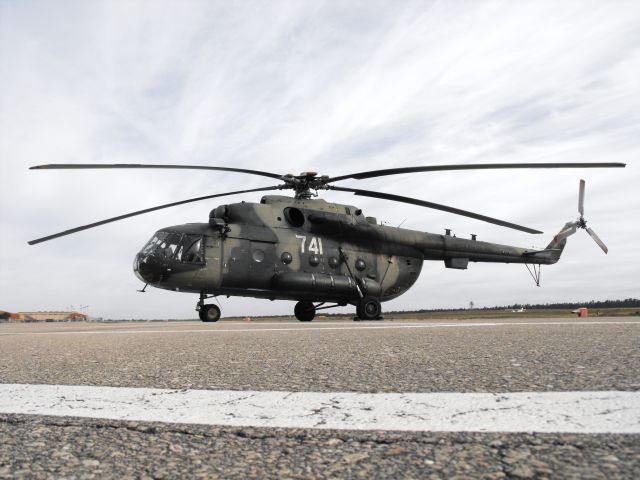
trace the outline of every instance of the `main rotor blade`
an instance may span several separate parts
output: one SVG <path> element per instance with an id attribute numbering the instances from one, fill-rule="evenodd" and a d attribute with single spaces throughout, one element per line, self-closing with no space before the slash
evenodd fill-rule
<path id="1" fill-rule="evenodd" d="M 219 167 L 196 165 L 174 165 L 152 164 L 47 164 L 47 165 L 30 166 L 30 170 L 55 169 L 190 169 L 205 170 L 226 171 L 256 175 L 279 179 L 283 176 L 275 173 L 254 170 L 226 167 Z"/>
<path id="2" fill-rule="evenodd" d="M 472 218 L 486 222 L 529 233 L 540 234 L 544 232 L 501 220 L 468 211 L 455 208 L 440 204 L 402 196 L 372 191 L 331 186 L 330 189 L 334 190 L 354 193 L 356 195 L 383 199 L 411 204 L 444 211 L 455 214 Z"/>
<path id="3" fill-rule="evenodd" d="M 585 180 L 581 179 L 580 181 L 579 192 L 579 199 L 578 210 L 582 218 L 584 215 L 584 206 L 585 184 Z"/>
<path id="4" fill-rule="evenodd" d="M 145 209 L 114 217 L 107 219 L 71 229 L 51 235 L 36 239 L 28 242 L 29 246 L 78 232 L 89 229 L 109 223 L 158 210 L 171 207 L 203 200 L 219 197 L 244 193 L 274 190 L 281 189 L 281 186 L 267 187 L 229 192 L 193 198 L 185 200 L 162 205 Z"/>
<path id="5" fill-rule="evenodd" d="M 533 169 L 556 168 L 599 168 L 626 167 L 625 163 L 617 163 L 610 162 L 606 163 L 518 163 L 496 164 L 475 164 L 441 165 L 408 167 L 385 169 L 361 172 L 331 178 L 325 183 L 330 183 L 352 178 L 358 180 L 375 177 L 410 173 L 440 171 L 463 170 L 509 169 Z"/>
<path id="6" fill-rule="evenodd" d="M 587 227 L 586 230 L 587 232 L 604 252 L 606 254 L 608 253 L 608 249 L 607 247 L 604 243 L 596 234 L 591 228 Z"/>

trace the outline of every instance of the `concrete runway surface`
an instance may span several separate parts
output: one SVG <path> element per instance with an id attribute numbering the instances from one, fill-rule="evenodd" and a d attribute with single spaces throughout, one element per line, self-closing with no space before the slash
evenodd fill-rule
<path id="1" fill-rule="evenodd" d="M 294 322 L 171 322 L 99 324 L 0 324 L 0 478 L 102 478 L 106 477 L 161 478 L 190 477 L 259 478 L 452 478 L 638 478 L 640 474 L 640 355 L 640 318 L 478 320 L 474 321 Z M 216 412 L 235 417 L 234 423 L 216 419 Z M 499 427 L 507 414 L 517 416 L 505 423 L 516 428 Z M 178 398 L 178 403 L 156 402 L 154 398 Z M 469 421 L 470 409 L 479 422 Z M 250 397 L 259 403 L 251 409 Z"/>

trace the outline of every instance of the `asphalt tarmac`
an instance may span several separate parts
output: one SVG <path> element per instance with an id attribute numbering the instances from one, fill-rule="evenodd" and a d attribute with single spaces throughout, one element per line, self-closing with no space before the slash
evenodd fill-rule
<path id="1" fill-rule="evenodd" d="M 245 322 L 173 322 L 94 324 L 0 324 L 0 383 L 220 390 L 307 392 L 464 392 L 475 393 L 617 391 L 640 391 L 640 318 L 526 319 L 426 322 Z M 233 478 L 390 478 L 529 478 L 562 477 L 591 478 L 638 478 L 640 474 L 640 434 L 505 433 L 360 431 L 206 426 L 8 414 L 0 414 L 0 478 L 90 478 L 121 477 L 174 478 L 180 475 Z"/>

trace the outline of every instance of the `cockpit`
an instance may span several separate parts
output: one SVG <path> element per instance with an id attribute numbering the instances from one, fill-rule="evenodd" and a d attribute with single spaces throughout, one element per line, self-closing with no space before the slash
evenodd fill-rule
<path id="1" fill-rule="evenodd" d="M 203 235 L 182 232 L 158 231 L 136 256 L 134 263 L 134 273 L 144 282 L 158 286 L 160 282 L 166 285 L 170 278 L 181 273 L 192 272 L 203 267 L 205 263 L 204 244 L 204 239 Z"/>
<path id="2" fill-rule="evenodd" d="M 204 263 L 203 239 L 202 235 L 159 231 L 155 233 L 151 240 L 141 250 L 140 255 L 145 257 L 149 256 L 153 256 L 164 262 L 170 262 L 191 263 L 200 264 Z"/>

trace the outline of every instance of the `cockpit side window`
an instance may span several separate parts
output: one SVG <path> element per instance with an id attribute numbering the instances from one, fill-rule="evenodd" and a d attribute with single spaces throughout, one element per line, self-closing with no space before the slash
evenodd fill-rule
<path id="1" fill-rule="evenodd" d="M 202 236 L 198 235 L 184 235 L 179 245 L 177 257 L 181 262 L 190 263 L 203 263 Z"/>

